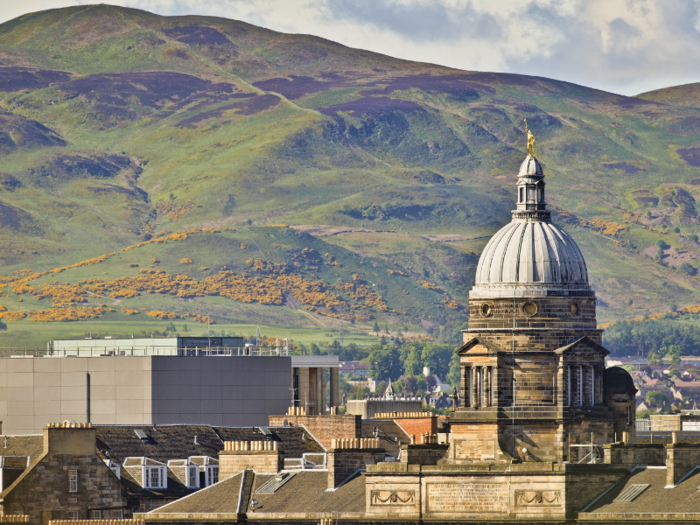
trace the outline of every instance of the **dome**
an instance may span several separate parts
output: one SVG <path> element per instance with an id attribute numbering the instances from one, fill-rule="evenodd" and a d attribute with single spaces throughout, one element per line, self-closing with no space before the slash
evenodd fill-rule
<path id="1" fill-rule="evenodd" d="M 519 172 L 519 177 L 526 176 L 543 176 L 543 171 L 542 166 L 538 160 L 534 157 L 528 155 L 525 159 L 521 164 Z"/>
<path id="2" fill-rule="evenodd" d="M 632 377 L 626 370 L 620 367 L 611 367 L 606 369 L 605 369 L 603 377 L 603 387 L 604 393 L 614 394 L 619 393 L 628 393 L 634 395 L 637 391 Z"/>
<path id="3" fill-rule="evenodd" d="M 551 223 L 538 221 L 514 220 L 499 231 L 490 241 L 482 253 L 476 273 L 476 285 L 504 284 L 508 283 L 569 285 L 574 284 L 588 285 L 587 269 L 584 258 L 577 245 L 568 234 Z"/>
<path id="4" fill-rule="evenodd" d="M 588 283 L 587 267 L 583 255 L 571 236 L 551 222 L 550 213 L 547 209 L 544 194 L 544 177 L 542 165 L 533 156 L 529 155 L 521 164 L 519 173 L 517 209 L 513 211 L 512 221 L 495 234 L 482 252 L 477 269 L 474 287 L 470 293 L 471 297 L 496 298 L 538 296 L 581 296 L 590 297 L 594 295 Z"/>

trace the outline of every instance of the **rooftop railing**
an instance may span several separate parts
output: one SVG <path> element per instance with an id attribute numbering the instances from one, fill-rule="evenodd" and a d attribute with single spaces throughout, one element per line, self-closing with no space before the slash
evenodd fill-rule
<path id="1" fill-rule="evenodd" d="M 235 356 L 239 357 L 252 356 L 288 356 L 292 355 L 286 347 L 249 346 L 243 347 L 194 347 L 174 348 L 150 346 L 129 346 L 103 347 L 96 346 L 92 347 L 79 347 L 52 349 L 0 348 L 0 357 L 101 357 L 124 356 L 177 356 L 181 357 L 202 356 Z"/>

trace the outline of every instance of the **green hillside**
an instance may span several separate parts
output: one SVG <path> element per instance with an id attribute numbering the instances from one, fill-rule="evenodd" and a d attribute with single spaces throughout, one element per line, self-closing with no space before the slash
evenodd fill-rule
<path id="1" fill-rule="evenodd" d="M 251 333 L 256 325 L 270 327 L 269 335 L 333 339 L 342 318 L 347 337 L 369 338 L 374 321 L 414 335 L 462 324 L 478 257 L 490 235 L 510 219 L 516 171 L 525 154 L 524 117 L 537 139 L 535 150 L 546 169 L 549 199 L 556 219 L 576 238 L 587 259 L 591 281 L 600 299 L 598 319 L 607 322 L 699 303 L 700 229 L 695 200 L 700 196 L 700 117 L 691 90 L 629 98 L 554 80 L 520 75 L 471 72 L 394 59 L 310 36 L 281 34 L 233 20 L 202 17 L 162 17 L 136 10 L 100 5 L 30 13 L 0 26 L 0 260 L 3 269 L 4 346 L 42 345 L 53 335 L 77 335 L 96 330 L 114 335 L 166 329 L 173 322 L 202 332 L 206 316 L 222 331 Z M 202 294 L 189 297 L 185 288 L 131 289 L 140 270 L 181 277 Z M 317 283 L 316 293 L 336 294 L 337 302 L 294 299 L 294 279 Z M 51 274 L 44 273 L 114 253 L 104 261 Z M 232 292 L 242 281 L 257 279 L 263 288 L 246 288 L 248 296 Z M 177 317 L 161 320 L 142 312 L 170 312 Z M 196 231 L 185 239 L 160 242 L 176 233 Z M 89 318 L 69 312 L 96 307 Z M 128 288 L 139 295 L 113 298 Z M 303 252 L 316 262 L 294 260 Z M 125 286 L 106 284 L 124 277 Z M 99 303 L 90 286 L 106 298 Z M 82 320 L 56 322 L 71 315 Z M 141 312 L 127 316 L 120 308 Z M 356 291 L 368 286 L 373 295 Z M 214 292 L 206 287 L 218 279 Z"/>

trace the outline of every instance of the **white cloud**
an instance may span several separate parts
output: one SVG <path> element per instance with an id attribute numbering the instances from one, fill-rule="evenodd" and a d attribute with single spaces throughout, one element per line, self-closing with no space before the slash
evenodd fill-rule
<path id="1" fill-rule="evenodd" d="M 700 74 L 692 67 L 700 58 L 700 0 L 237 0 L 112 0 L 115 4 L 148 10 L 164 15 L 199 14 L 237 19 L 282 32 L 312 34 L 348 45 L 406 59 L 440 64 L 461 69 L 512 72 L 555 78 L 626 94 L 683 83 L 700 81 Z M 57 7 L 95 3 L 88 0 L 0 0 L 0 22 L 26 12 Z"/>

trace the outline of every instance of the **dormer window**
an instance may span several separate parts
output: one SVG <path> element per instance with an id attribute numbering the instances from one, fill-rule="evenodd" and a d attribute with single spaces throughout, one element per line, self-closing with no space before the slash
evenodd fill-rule
<path id="1" fill-rule="evenodd" d="M 123 462 L 122 467 L 130 473 L 136 480 L 140 481 L 143 488 L 152 489 L 167 489 L 167 468 L 165 464 L 146 457 L 126 457 Z"/>
<path id="2" fill-rule="evenodd" d="M 171 472 L 182 484 L 191 489 L 195 489 L 200 487 L 200 465 L 187 459 L 181 460 L 168 460 L 167 465 L 168 468 Z"/>

